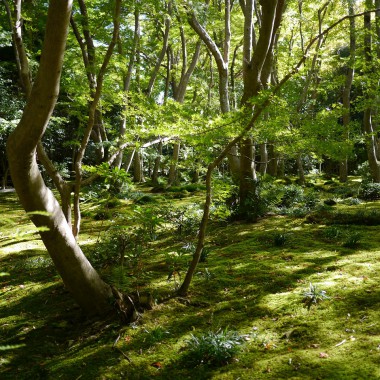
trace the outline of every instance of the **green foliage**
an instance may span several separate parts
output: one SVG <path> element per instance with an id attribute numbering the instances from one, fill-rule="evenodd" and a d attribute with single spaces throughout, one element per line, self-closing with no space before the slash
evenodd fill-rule
<path id="1" fill-rule="evenodd" d="M 345 235 L 345 239 L 343 242 L 343 247 L 350 248 L 356 248 L 359 244 L 362 237 L 361 233 L 353 231 L 347 231 Z"/>
<path id="2" fill-rule="evenodd" d="M 191 203 L 186 206 L 172 207 L 167 207 L 164 209 L 162 209 L 162 215 L 166 222 L 171 224 L 180 237 L 185 236 L 194 236 L 198 232 L 199 226 L 202 216 L 202 211 L 197 204 Z"/>
<path id="3" fill-rule="evenodd" d="M 138 229 L 140 234 L 150 241 L 156 240 L 157 236 L 157 231 L 160 226 L 164 223 L 164 219 L 161 212 L 159 207 L 148 207 L 136 206 L 133 211 L 133 215 L 129 218 L 132 222 L 137 223 L 139 227 Z"/>
<path id="4" fill-rule="evenodd" d="M 282 198 L 281 199 L 281 206 L 284 207 L 289 207 L 295 204 L 295 203 L 299 203 L 303 201 L 304 191 L 302 187 L 300 186 L 294 185 L 290 185 L 285 187 Z"/>
<path id="5" fill-rule="evenodd" d="M 226 328 L 217 330 L 216 332 L 210 331 L 206 333 L 198 335 L 191 334 L 190 338 L 187 342 L 186 350 L 187 350 L 186 360 L 189 366 L 206 365 L 217 367 L 225 365 L 239 352 L 243 338 L 236 332 Z"/>
<path id="6" fill-rule="evenodd" d="M 107 163 L 103 163 L 97 166 L 92 166 L 84 165 L 83 168 L 87 173 L 91 174 L 95 174 L 102 179 L 95 185 L 91 187 L 87 194 L 92 194 L 95 196 L 125 196 L 131 191 L 132 187 L 132 183 L 129 174 L 123 169 L 116 167 L 110 167 Z"/>
<path id="7" fill-rule="evenodd" d="M 316 306 L 316 305 L 325 300 L 331 298 L 326 295 L 326 291 L 322 290 L 320 290 L 314 285 L 310 282 L 308 290 L 304 292 L 302 302 L 304 303 L 304 307 L 306 307 L 309 311 L 312 306 Z"/>
<path id="8" fill-rule="evenodd" d="M 362 199 L 372 201 L 380 199 L 380 183 L 378 183 L 364 182 L 360 187 L 358 196 Z"/>
<path id="9" fill-rule="evenodd" d="M 160 342 L 170 335 L 169 331 L 165 329 L 161 326 L 156 326 L 150 330 L 146 329 L 145 330 L 143 336 L 143 342 L 149 344 L 147 345 L 151 346 L 159 342 Z"/>
<path id="10" fill-rule="evenodd" d="M 288 234 L 286 233 L 275 233 L 273 239 L 273 244 L 278 247 L 284 246 L 285 244 L 288 240 Z"/>
<path id="11" fill-rule="evenodd" d="M 337 240 L 341 238 L 342 234 L 342 233 L 341 229 L 335 226 L 329 226 L 323 230 L 323 237 L 329 240 Z"/>

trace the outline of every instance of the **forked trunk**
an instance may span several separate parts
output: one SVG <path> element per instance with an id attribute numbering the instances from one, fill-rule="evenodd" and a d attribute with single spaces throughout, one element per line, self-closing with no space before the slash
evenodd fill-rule
<path id="1" fill-rule="evenodd" d="M 21 203 L 40 232 L 41 237 L 53 261 L 67 288 L 72 294 L 78 303 L 87 314 L 104 314 L 110 312 L 112 305 L 109 301 L 112 296 L 112 291 L 110 286 L 104 283 L 84 255 L 77 243 L 62 210 L 53 194 L 44 183 L 36 161 L 36 149 L 38 142 L 43 135 L 54 108 L 59 91 L 59 84 L 68 27 L 72 4 L 72 0 L 51 0 L 48 13 L 45 41 L 38 74 L 30 96 L 19 124 L 9 138 L 7 145 L 7 151 L 12 179 Z"/>

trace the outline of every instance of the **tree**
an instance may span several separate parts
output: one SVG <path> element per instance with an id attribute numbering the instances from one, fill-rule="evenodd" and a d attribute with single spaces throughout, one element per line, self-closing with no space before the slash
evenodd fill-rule
<path id="1" fill-rule="evenodd" d="M 376 103 L 368 105 L 364 111 L 363 120 L 363 125 L 366 138 L 368 160 L 371 173 L 374 182 L 380 183 L 380 153 L 378 137 L 377 135 L 378 131 L 378 124 L 376 120 L 376 110 L 378 98 L 377 94 L 373 94 Z M 364 51 L 365 61 L 370 74 L 373 76 L 374 70 L 374 54 L 378 58 L 380 57 L 379 48 L 373 53 L 372 39 L 373 41 L 372 29 L 371 13 L 364 13 L 364 27 L 365 31 L 364 42 Z M 373 0 L 366 0 L 365 5 L 367 10 L 373 9 Z M 377 85 L 371 84 L 368 90 L 373 93 Z M 377 11 L 376 18 L 377 25 L 379 25 L 380 16 Z M 370 82 L 375 79 L 370 76 Z M 380 30 L 378 27 L 376 31 L 378 34 Z M 377 80 L 373 82 L 377 84 Z M 380 5 L 377 0 L 377 5 Z"/>
<path id="2" fill-rule="evenodd" d="M 106 314 L 112 309 L 112 288 L 102 280 L 84 255 L 77 243 L 62 210 L 50 189 L 45 185 L 38 167 L 36 157 L 37 146 L 45 131 L 54 108 L 59 92 L 59 85 L 72 5 L 72 0 L 51 0 L 49 6 L 44 44 L 39 69 L 28 100 L 20 122 L 8 139 L 7 151 L 13 183 L 23 207 L 29 214 L 33 222 L 40 231 L 41 238 L 47 249 L 65 285 L 85 312 L 89 314 Z"/>

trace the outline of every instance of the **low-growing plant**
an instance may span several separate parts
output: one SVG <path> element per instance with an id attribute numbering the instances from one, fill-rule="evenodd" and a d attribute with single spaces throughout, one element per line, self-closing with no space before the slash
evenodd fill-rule
<path id="1" fill-rule="evenodd" d="M 183 206 L 175 208 L 171 207 L 162 210 L 163 219 L 167 222 L 172 224 L 179 236 L 188 236 L 195 235 L 198 231 L 202 215 L 202 211 L 197 204 L 188 204 L 187 206 Z"/>
<path id="2" fill-rule="evenodd" d="M 168 274 L 167 281 L 173 280 L 175 290 L 179 285 L 181 279 L 181 275 L 182 271 L 186 268 L 187 264 L 189 258 L 188 251 L 182 249 L 177 251 L 172 251 L 165 254 L 165 259 L 168 270 Z"/>
<path id="3" fill-rule="evenodd" d="M 380 183 L 364 182 L 360 187 L 358 196 L 362 199 L 371 201 L 380 199 Z"/>
<path id="4" fill-rule="evenodd" d="M 342 234 L 342 233 L 341 229 L 335 226 L 329 226 L 323 230 L 323 237 L 329 240 L 336 240 L 341 238 Z"/>
<path id="5" fill-rule="evenodd" d="M 296 203 L 301 203 L 303 199 L 304 191 L 302 187 L 297 185 L 290 185 L 285 187 L 283 195 L 281 199 L 281 206 L 284 207 L 289 207 L 295 204 Z"/>
<path id="6" fill-rule="evenodd" d="M 190 338 L 187 342 L 187 351 L 186 360 L 189 365 L 207 365 L 215 367 L 225 365 L 238 353 L 241 347 L 242 337 L 237 332 L 227 329 L 218 329 L 216 332 L 210 331 L 201 335 L 193 335 L 192 333 Z"/>
<path id="7" fill-rule="evenodd" d="M 199 262 L 203 263 L 206 262 L 207 262 L 208 257 L 210 253 L 210 249 L 207 247 L 203 247 L 202 251 L 201 252 Z"/>
<path id="8" fill-rule="evenodd" d="M 303 296 L 302 303 L 304 303 L 304 307 L 305 307 L 309 310 L 313 305 L 315 306 L 321 302 L 325 300 L 331 298 L 326 295 L 326 291 L 322 290 L 320 290 L 314 285 L 310 282 L 309 287 L 307 291 L 303 293 Z"/>
<path id="9" fill-rule="evenodd" d="M 346 234 L 345 239 L 342 245 L 347 248 L 355 248 L 359 245 L 361 238 L 361 234 L 358 232 L 352 231 L 348 231 Z"/>
<path id="10" fill-rule="evenodd" d="M 310 209 L 304 206 L 299 206 L 301 207 L 295 206 L 293 207 L 285 208 L 282 212 L 282 214 L 297 218 L 302 218 L 309 214 L 310 213 Z"/>
<path id="11" fill-rule="evenodd" d="M 361 204 L 361 200 L 357 198 L 347 198 L 344 203 L 345 204 L 350 205 L 354 206 L 352 205 L 357 205 Z"/>
<path id="12" fill-rule="evenodd" d="M 144 336 L 143 341 L 150 345 L 153 345 L 163 340 L 170 334 L 169 331 L 160 326 L 157 326 L 150 330 L 146 329 L 144 331 Z"/>
<path id="13" fill-rule="evenodd" d="M 161 213 L 159 208 L 155 207 L 146 207 L 136 206 L 134 210 L 133 215 L 130 219 L 139 226 L 139 232 L 148 240 L 154 241 L 157 237 L 157 231 L 160 226 L 164 223 L 164 220 Z"/>
<path id="14" fill-rule="evenodd" d="M 288 239 L 288 234 L 286 233 L 275 233 L 273 237 L 273 244 L 278 247 L 285 245 Z"/>

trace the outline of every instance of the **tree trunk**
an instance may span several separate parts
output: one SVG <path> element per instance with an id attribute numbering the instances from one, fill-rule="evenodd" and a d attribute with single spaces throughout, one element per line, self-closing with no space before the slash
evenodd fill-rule
<path id="1" fill-rule="evenodd" d="M 299 181 L 302 186 L 304 186 L 306 182 L 303 165 L 302 159 L 302 155 L 300 154 L 299 153 L 296 160 L 298 173 L 299 177 Z"/>
<path id="2" fill-rule="evenodd" d="M 260 160 L 259 171 L 261 175 L 265 175 L 267 173 L 268 161 L 268 156 L 267 145 L 266 143 L 262 143 L 261 145 L 260 143 Z"/>
<path id="3" fill-rule="evenodd" d="M 168 181 L 168 185 L 171 186 L 177 183 L 178 181 L 178 176 L 177 169 L 179 157 L 180 149 L 180 142 L 178 142 L 174 144 L 173 148 L 173 152 L 172 161 L 169 168 Z"/>
<path id="4" fill-rule="evenodd" d="M 142 157 L 140 152 L 136 151 L 134 155 L 134 182 L 139 183 L 140 183 L 144 182 L 143 169 L 143 162 Z"/>
<path id="5" fill-rule="evenodd" d="M 379 148 L 377 140 L 377 127 L 374 120 L 375 106 L 377 105 L 370 105 L 364 112 L 363 123 L 364 131 L 366 136 L 367 148 L 367 153 L 371 175 L 374 182 L 380 183 L 380 171 Z M 372 48 L 372 36 L 371 13 L 364 14 L 364 30 L 365 28 L 364 46 L 365 60 L 370 74 L 373 74 L 374 68 L 373 69 Z M 366 9 L 369 10 L 373 8 L 373 0 L 366 0 Z"/>
<path id="6" fill-rule="evenodd" d="M 261 18 L 259 38 L 257 42 L 255 50 L 252 55 L 253 27 L 253 20 L 254 2 L 247 0 L 244 9 L 244 16 L 245 20 L 244 25 L 243 60 L 243 79 L 244 87 L 241 102 L 242 106 L 251 107 L 251 102 L 253 97 L 257 96 L 262 89 L 266 88 L 272 70 L 273 60 L 273 50 L 276 39 L 276 34 L 280 25 L 285 5 L 283 0 L 265 1 L 261 1 L 262 16 Z M 239 204 L 244 208 L 247 203 L 250 191 L 255 191 L 251 178 L 256 174 L 253 171 L 254 168 L 248 154 L 241 152 L 240 175 L 240 195 Z M 260 172 L 266 170 L 266 152 L 262 151 L 262 156 L 261 161 L 265 163 L 260 166 Z M 246 212 L 241 214 L 241 218 L 250 214 Z M 251 173 L 248 172 L 250 167 Z"/>
<path id="7" fill-rule="evenodd" d="M 162 153 L 162 149 L 163 145 L 162 141 L 160 141 L 157 150 L 157 155 L 154 162 L 154 165 L 152 177 L 152 182 L 154 186 L 157 186 L 158 184 L 159 170 L 161 162 Z"/>
<path id="8" fill-rule="evenodd" d="M 112 305 L 109 301 L 113 294 L 110 286 L 103 282 L 84 255 L 77 243 L 62 211 L 52 192 L 46 186 L 39 171 L 36 159 L 36 146 L 44 133 L 58 97 L 60 77 L 72 4 L 72 0 L 50 0 L 44 45 L 37 77 L 19 124 L 8 139 L 7 150 L 12 179 L 21 203 L 24 208 L 30 215 L 33 222 L 40 230 L 41 237 L 52 259 L 66 286 L 78 303 L 87 314 L 104 314 L 110 312 Z"/>
<path id="9" fill-rule="evenodd" d="M 267 144 L 268 150 L 268 160 L 267 173 L 273 177 L 277 177 L 278 171 L 278 161 L 279 163 L 278 155 L 275 150 L 275 147 L 273 143 L 269 143 Z"/>
<path id="10" fill-rule="evenodd" d="M 344 140 L 349 139 L 350 110 L 351 104 L 351 89 L 353 81 L 354 75 L 355 52 L 356 50 L 356 35 L 355 18 L 350 18 L 350 57 L 347 69 L 346 78 L 345 84 L 342 92 L 343 114 L 342 118 L 343 130 L 343 136 Z M 347 182 L 348 178 L 348 160 L 346 156 L 340 163 L 339 168 L 339 174 L 340 182 Z M 354 14 L 354 6 L 353 2 L 349 2 L 349 14 L 352 15 Z"/>
<path id="11" fill-rule="evenodd" d="M 148 97 L 150 97 L 153 89 L 154 84 L 159 72 L 163 60 L 166 54 L 166 53 L 168 46 L 169 35 L 170 27 L 170 23 L 171 5 L 171 1 L 169 1 L 168 10 L 168 15 L 166 15 L 165 22 L 164 21 L 165 27 L 165 29 L 163 39 L 163 46 L 159 55 L 148 85 L 148 87 L 146 91 Z"/>

